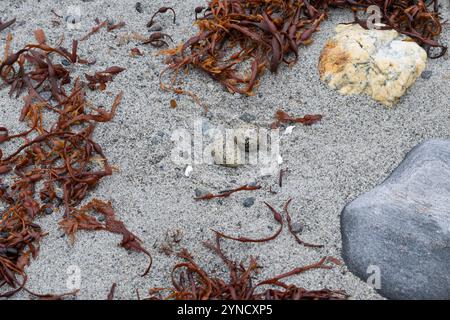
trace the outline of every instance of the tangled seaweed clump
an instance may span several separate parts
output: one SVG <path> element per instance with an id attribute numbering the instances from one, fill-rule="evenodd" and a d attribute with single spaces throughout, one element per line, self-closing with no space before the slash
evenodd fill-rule
<path id="1" fill-rule="evenodd" d="M 314 269 L 333 269 L 331 264 L 340 265 L 340 261 L 333 257 L 324 257 L 317 262 L 309 265 L 296 268 L 271 278 L 254 282 L 260 268 L 255 257 L 250 256 L 248 265 L 231 260 L 223 251 L 221 245 L 221 239 L 230 240 L 242 243 L 266 243 L 274 240 L 281 234 L 284 224 L 282 214 L 269 204 L 265 203 L 273 215 L 274 220 L 279 224 L 278 230 L 271 236 L 256 239 L 247 237 L 233 237 L 213 230 L 215 234 L 215 243 L 205 241 L 204 245 L 219 257 L 228 271 L 228 275 L 223 277 L 213 276 L 197 264 L 192 256 L 186 249 L 182 249 L 178 255 L 183 261 L 174 266 L 171 273 L 172 288 L 150 288 L 150 300 L 172 299 L 177 300 L 340 300 L 347 299 L 348 295 L 344 291 L 338 290 L 331 290 L 326 288 L 319 290 L 310 290 L 291 284 L 285 284 L 284 279 L 295 276 Z M 288 208 L 292 200 L 288 200 L 285 204 L 283 209 L 289 232 L 299 244 L 305 247 L 313 247 L 317 248 L 323 246 L 308 243 L 303 241 L 292 231 L 291 218 Z"/>
<path id="2" fill-rule="evenodd" d="M 123 235 L 121 247 L 151 255 L 142 247 L 140 239 L 126 229 L 123 223 L 117 220 L 110 204 L 99 200 L 93 200 L 79 210 L 77 206 L 88 197 L 89 193 L 103 178 L 112 174 L 113 169 L 99 144 L 92 139 L 97 124 L 112 121 L 122 98 L 122 91 L 116 95 L 109 112 L 102 107 L 94 107 L 86 98 L 86 89 L 104 89 L 107 82 L 124 69 L 114 66 L 92 76 L 86 75 L 88 82 L 83 82 L 79 77 L 72 81 L 70 71 L 62 64 L 53 62 L 55 58 L 64 59 L 74 66 L 78 64 L 88 64 L 88 61 L 80 58 L 77 53 L 78 41 L 73 41 L 71 51 L 59 45 L 54 46 L 48 45 L 44 32 L 39 29 L 34 32 L 37 43 L 29 44 L 12 55 L 9 50 L 12 39 L 11 33 L 7 36 L 5 57 L 0 64 L 0 77 L 10 88 L 9 94 L 18 97 L 25 91 L 24 103 L 19 120 L 27 123 L 28 129 L 23 132 L 13 134 L 7 127 L 0 127 L 0 144 L 8 144 L 7 148 L 0 150 L 0 203 L 3 208 L 0 213 L 0 287 L 7 285 L 13 289 L 9 292 L 1 293 L 0 297 L 10 296 L 24 288 L 27 280 L 25 268 L 38 253 L 39 243 L 46 233 L 34 222 L 38 216 L 51 214 L 61 208 L 64 212 L 60 226 L 72 237 L 79 230 L 104 230 Z M 105 216 L 105 222 L 101 223 L 96 219 L 88 214 L 91 210 Z M 12 150 L 16 144 L 20 146 L 6 156 L 2 150 Z M 36 295 L 43 299 L 48 295 Z"/>
<path id="3" fill-rule="evenodd" d="M 439 0 L 424 1 L 420 0 L 282 0 L 211 0 L 206 7 L 198 7 L 195 11 L 199 32 L 177 48 L 163 51 L 168 57 L 167 61 L 168 67 L 161 74 L 161 89 L 191 96 L 198 104 L 200 102 L 196 94 L 180 87 L 177 80 L 180 73 L 190 67 L 203 71 L 223 85 L 230 92 L 253 96 L 260 78 L 265 71 L 277 72 L 281 63 L 291 65 L 298 61 L 300 46 L 311 44 L 313 33 L 319 30 L 319 26 L 327 17 L 330 7 L 349 8 L 355 13 L 355 23 L 359 23 L 362 27 L 367 28 L 367 20 L 358 19 L 358 12 L 366 10 L 370 6 L 375 5 L 380 8 L 383 29 L 394 29 L 400 33 L 409 36 L 429 51 L 430 48 L 440 48 L 441 52 L 436 57 L 442 56 L 447 49 L 435 40 L 442 30 L 438 9 Z M 166 82 L 163 77 L 167 72 L 171 73 L 170 81 Z"/>
<path id="4" fill-rule="evenodd" d="M 150 290 L 150 300 L 270 300 L 341 300 L 349 298 L 344 291 L 327 289 L 315 290 L 310 290 L 291 284 L 284 283 L 284 279 L 301 274 L 310 270 L 319 269 L 332 269 L 326 262 L 333 262 L 326 257 L 317 262 L 307 266 L 299 267 L 274 277 L 257 282 L 253 281 L 260 268 L 255 258 L 250 257 L 247 265 L 233 261 L 224 254 L 220 242 L 221 236 L 217 234 L 214 243 L 208 242 L 204 245 L 211 250 L 222 260 L 228 271 L 228 276 L 223 278 L 213 276 L 196 263 L 194 259 L 185 248 L 177 255 L 185 261 L 175 264 L 171 275 L 173 287 L 168 289 L 160 288 L 154 288 Z"/>

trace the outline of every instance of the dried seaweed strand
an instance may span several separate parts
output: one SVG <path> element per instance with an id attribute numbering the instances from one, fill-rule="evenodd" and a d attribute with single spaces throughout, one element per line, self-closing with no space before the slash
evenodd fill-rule
<path id="1" fill-rule="evenodd" d="M 209 193 L 205 195 L 199 197 L 193 198 L 196 200 L 208 200 L 216 198 L 224 198 L 228 197 L 234 193 L 236 192 L 243 191 L 249 191 L 261 189 L 261 186 L 258 185 L 254 186 L 250 185 L 246 185 L 234 189 L 228 190 L 223 191 L 218 194 L 215 194 Z"/>
<path id="2" fill-rule="evenodd" d="M 265 238 L 259 239 L 253 239 L 246 237 L 235 237 L 229 236 L 217 231 L 213 230 L 212 231 L 219 237 L 227 239 L 245 243 L 260 243 L 267 242 L 273 240 L 278 237 L 278 235 L 282 232 L 283 228 L 283 220 L 281 214 L 274 209 L 271 205 L 265 202 L 264 202 L 266 206 L 270 209 L 276 222 L 278 222 L 280 226 L 279 227 L 277 231 L 271 236 Z"/>
<path id="3" fill-rule="evenodd" d="M 16 22 L 16 19 L 15 18 L 6 22 L 2 22 L 0 18 L 0 32 L 4 30 Z"/>
<path id="4" fill-rule="evenodd" d="M 293 199 L 289 199 L 285 204 L 284 207 L 284 211 L 286 215 L 287 225 L 288 223 L 288 229 L 298 243 L 307 247 L 317 248 L 321 248 L 324 246 L 322 245 L 312 244 L 305 242 L 299 238 L 299 236 L 293 231 L 292 222 L 290 214 L 288 210 L 288 208 L 292 200 Z"/>

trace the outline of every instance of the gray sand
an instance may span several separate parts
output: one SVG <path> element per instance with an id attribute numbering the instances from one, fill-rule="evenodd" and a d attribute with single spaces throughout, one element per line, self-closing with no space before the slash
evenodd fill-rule
<path id="1" fill-rule="evenodd" d="M 193 122 L 205 116 L 204 111 L 188 97 L 171 95 L 159 89 L 158 74 L 164 66 L 162 57 L 156 55 L 157 49 L 142 46 L 145 57 L 131 58 L 128 51 L 137 45 L 133 41 L 122 46 L 117 45 L 117 35 L 128 31 L 147 32 L 145 25 L 151 14 L 162 5 L 174 5 L 178 15 L 177 25 L 172 25 L 170 15 L 159 17 L 163 30 L 173 36 L 176 44 L 197 32 L 192 25 L 194 7 L 204 4 L 204 0 L 166 1 L 143 1 L 143 14 L 134 9 L 135 1 L 105 1 L 1 0 L 1 17 L 17 17 L 18 21 L 13 28 L 15 50 L 33 40 L 32 29 L 41 28 L 45 30 L 50 41 L 55 42 L 64 32 L 66 45 L 85 34 L 93 25 L 93 18 L 123 20 L 127 23 L 125 28 L 109 33 L 103 30 L 80 45 L 80 53 L 84 56 L 97 58 L 97 65 L 79 70 L 100 70 L 113 64 L 128 68 L 108 86 L 106 93 L 92 95 L 91 99 L 97 104 L 110 105 L 111 98 L 108 94 L 124 90 L 124 98 L 114 121 L 98 126 L 96 138 L 113 164 L 120 170 L 104 180 L 91 196 L 112 201 L 118 215 L 134 233 L 140 236 L 153 255 L 154 265 L 148 277 L 140 277 L 146 266 L 146 257 L 136 253 L 129 253 L 117 246 L 121 237 L 103 232 L 80 232 L 73 247 L 56 224 L 62 215 L 40 218 L 39 223 L 50 233 L 42 242 L 40 256 L 26 269 L 29 276 L 28 289 L 43 293 L 67 293 L 68 266 L 74 265 L 80 268 L 82 281 L 79 299 L 105 299 L 112 282 L 118 283 L 117 299 L 133 299 L 137 288 L 143 296 L 150 287 L 168 287 L 170 270 L 177 260 L 158 251 L 168 231 L 179 229 L 183 232 L 182 246 L 186 247 L 208 269 L 224 270 L 218 259 L 202 246 L 202 241 L 212 239 L 211 227 L 233 235 L 266 236 L 275 230 L 276 225 L 263 200 L 280 208 L 288 198 L 293 198 L 291 212 L 293 219 L 304 223 L 303 240 L 325 244 L 324 249 L 311 249 L 299 246 L 285 230 L 275 241 L 264 244 L 240 244 L 226 241 L 223 248 L 235 259 L 245 258 L 249 253 L 258 257 L 262 268 L 261 277 L 271 276 L 318 260 L 325 255 L 340 258 L 341 243 L 339 223 L 340 212 L 346 203 L 383 181 L 401 161 L 410 148 L 428 138 L 450 138 L 450 64 L 446 58 L 429 61 L 427 69 L 433 72 L 429 80 L 420 78 L 394 109 L 387 109 L 364 96 L 341 96 L 320 82 L 316 68 L 320 52 L 327 38 L 332 37 L 334 24 L 353 20 L 348 12 L 335 10 L 314 37 L 314 44 L 301 50 L 299 63 L 291 68 L 283 66 L 277 75 L 266 73 L 255 97 L 228 94 L 219 84 L 194 71 L 184 83 L 210 107 L 207 117 L 211 127 L 220 126 L 234 128 L 244 124 L 239 118 L 245 111 L 257 118 L 254 123 L 265 126 L 272 121 L 275 111 L 281 108 L 295 115 L 323 113 L 323 121 L 311 127 L 296 126 L 292 134 L 282 137 L 281 154 L 284 161 L 282 168 L 290 168 L 281 191 L 277 186 L 277 176 L 259 178 L 257 168 L 250 166 L 231 168 L 219 166 L 197 165 L 190 177 L 184 177 L 184 168 L 172 162 L 170 134 L 176 129 L 192 129 Z M 314 271 L 292 278 L 291 282 L 309 289 L 329 288 L 346 290 L 354 299 L 381 299 L 368 285 L 350 273 L 342 266 L 329 271 L 324 270 Z M 193 200 L 196 188 L 214 191 L 245 184 L 255 180 L 261 181 L 263 190 L 238 193 L 222 201 L 198 202 Z M 10 99 L 5 88 L 0 93 L 0 125 L 19 130 L 18 118 L 22 100 Z M 53 27 L 51 9 L 63 14 L 69 4 L 81 5 L 83 14 L 81 30 L 68 30 L 65 25 Z M 248 209 L 242 205 L 247 197 L 255 197 L 255 204 Z M 178 103 L 178 109 L 170 109 L 169 100 L 175 98 Z M 448 26 L 441 40 L 450 44 Z M 4 45 L 6 32 L 1 32 L 0 47 Z M 269 185 L 279 192 L 276 196 L 268 192 Z M 28 294 L 22 293 L 15 298 L 29 298 Z"/>

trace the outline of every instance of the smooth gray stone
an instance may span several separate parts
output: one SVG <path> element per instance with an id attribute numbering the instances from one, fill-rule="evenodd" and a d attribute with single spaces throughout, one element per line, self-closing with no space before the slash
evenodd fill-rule
<path id="1" fill-rule="evenodd" d="M 429 140 L 412 149 L 396 170 L 380 185 L 359 197 L 345 207 L 341 215 L 341 227 L 343 246 L 343 256 L 349 270 L 365 281 L 373 274 L 368 271 L 369 266 L 376 266 L 380 269 L 381 288 L 377 288 L 380 294 L 390 299 L 450 299 L 450 140 Z"/>

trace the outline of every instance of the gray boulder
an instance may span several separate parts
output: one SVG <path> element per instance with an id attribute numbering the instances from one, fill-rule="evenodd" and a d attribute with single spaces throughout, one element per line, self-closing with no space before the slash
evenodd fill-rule
<path id="1" fill-rule="evenodd" d="M 380 185 L 359 197 L 345 207 L 341 215 L 341 227 L 343 246 L 343 256 L 349 270 L 365 281 L 379 285 L 377 289 L 380 294 L 390 299 L 450 299 L 450 140 L 429 140 L 413 148 L 395 171 Z M 375 282 L 378 270 L 380 282 Z"/>

